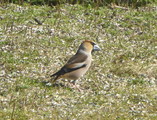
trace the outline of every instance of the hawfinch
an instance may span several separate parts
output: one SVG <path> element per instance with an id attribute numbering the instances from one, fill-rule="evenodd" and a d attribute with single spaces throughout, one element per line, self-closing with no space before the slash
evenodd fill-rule
<path id="1" fill-rule="evenodd" d="M 100 49 L 101 48 L 92 41 L 86 40 L 87 41 L 83 41 L 81 45 L 79 47 L 75 55 L 71 57 L 65 65 L 57 72 L 50 76 L 53 77 L 54 77 L 54 82 L 58 79 L 62 78 L 74 80 L 74 81 L 82 76 L 86 73 L 90 66 L 91 65 L 92 57 L 91 53 L 94 51 L 99 51 Z"/>

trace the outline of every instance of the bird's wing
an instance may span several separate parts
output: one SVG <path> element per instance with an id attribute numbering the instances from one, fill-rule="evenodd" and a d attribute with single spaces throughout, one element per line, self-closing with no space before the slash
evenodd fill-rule
<path id="1" fill-rule="evenodd" d="M 77 54 L 70 58 L 68 62 L 57 72 L 55 74 L 51 75 L 51 77 L 54 76 L 58 76 L 63 75 L 70 72 L 77 70 L 81 68 L 86 67 L 86 63 L 85 62 L 88 56 L 84 54 L 78 53 Z"/>
<path id="2" fill-rule="evenodd" d="M 66 66 L 74 67 L 77 67 L 77 64 L 79 66 L 85 62 L 88 56 L 86 54 L 80 53 L 78 53 L 76 54 L 70 58 L 66 64 Z M 73 66 L 73 65 L 74 65 L 75 66 Z"/>

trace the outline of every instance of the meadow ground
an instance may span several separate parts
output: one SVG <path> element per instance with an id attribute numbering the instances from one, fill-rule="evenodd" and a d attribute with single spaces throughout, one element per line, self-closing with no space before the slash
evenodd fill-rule
<path id="1" fill-rule="evenodd" d="M 78 5 L 68 5 L 68 4 L 57 6 L 52 8 L 47 6 L 33 6 L 25 5 L 21 6 L 13 4 L 0 5 L 0 116 L 1 120 L 43 120 L 56 120 L 92 120 L 148 120 L 157 120 L 157 4 L 152 4 L 138 8 L 106 7 L 92 8 L 91 6 L 85 7 Z M 48 86 L 42 83 L 44 81 L 48 81 L 50 75 L 60 68 L 76 51 L 78 47 L 83 40 L 94 40 L 102 49 L 102 51 L 93 53 L 93 62 L 91 67 L 87 74 L 76 82 L 84 92 L 73 89 L 68 86 L 68 81 L 62 80 L 58 81 L 55 85 Z"/>

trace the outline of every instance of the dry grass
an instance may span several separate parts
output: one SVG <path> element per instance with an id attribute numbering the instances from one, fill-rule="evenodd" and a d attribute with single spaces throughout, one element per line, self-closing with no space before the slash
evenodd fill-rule
<path id="1" fill-rule="evenodd" d="M 154 120 L 157 119 L 157 88 L 156 84 L 157 76 L 157 21 L 157 5 L 150 5 L 136 9 L 106 8 L 108 7 L 98 8 L 87 8 L 77 5 L 63 5 L 52 8 L 45 6 L 27 6 L 29 5 L 20 6 L 13 4 L 10 4 L 0 7 L 0 80 L 0 115 L 2 120 L 10 119 L 15 120 L 37 120 L 42 119 L 46 120 L 53 119 L 70 119 L 85 120 L 92 119 L 119 120 L 128 119 L 126 120 L 139 119 L 146 120 L 150 119 Z M 64 86 L 51 85 L 53 86 L 45 86 L 42 82 L 48 80 L 50 75 L 65 63 L 68 58 L 75 53 L 79 44 L 86 39 L 94 40 L 102 48 L 102 52 L 97 52 L 93 54 L 93 63 L 89 72 L 84 77 L 77 81 L 77 84 L 83 89 L 82 93 L 70 88 L 67 81 L 60 80 L 58 83 Z M 37 25 L 41 23 L 43 25 Z M 37 21 L 34 20 L 35 17 Z"/>

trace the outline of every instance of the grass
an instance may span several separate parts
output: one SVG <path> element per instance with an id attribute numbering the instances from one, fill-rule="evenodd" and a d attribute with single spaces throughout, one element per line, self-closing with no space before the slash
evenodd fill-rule
<path id="1" fill-rule="evenodd" d="M 21 6 L 13 4 L 8 4 L 5 6 L 1 6 L 0 9 L 0 79 L 0 118 L 3 120 L 9 119 L 14 120 L 25 120 L 29 119 L 36 120 L 45 119 L 43 120 L 56 119 L 67 119 L 86 120 L 90 119 L 121 120 L 127 119 L 128 120 L 136 119 L 153 120 L 157 119 L 157 87 L 156 83 L 157 77 L 157 39 L 157 22 L 156 18 L 157 14 L 157 4 L 148 4 L 147 6 L 136 9 L 130 8 L 125 9 L 121 8 L 99 7 L 100 8 L 83 7 L 80 5 L 62 5 L 54 7 L 42 6 L 33 6 L 25 5 Z M 76 82 L 84 92 L 79 92 L 75 89 L 70 88 L 67 81 L 63 80 L 58 81 L 59 86 L 55 85 L 50 86 L 46 86 L 41 82 L 50 80 L 49 76 L 61 67 L 67 61 L 69 57 L 75 53 L 81 42 L 86 39 L 93 40 L 102 48 L 102 51 L 94 53 L 92 66 L 86 75 Z M 41 25 L 33 19 L 35 18 L 43 24 Z"/>

